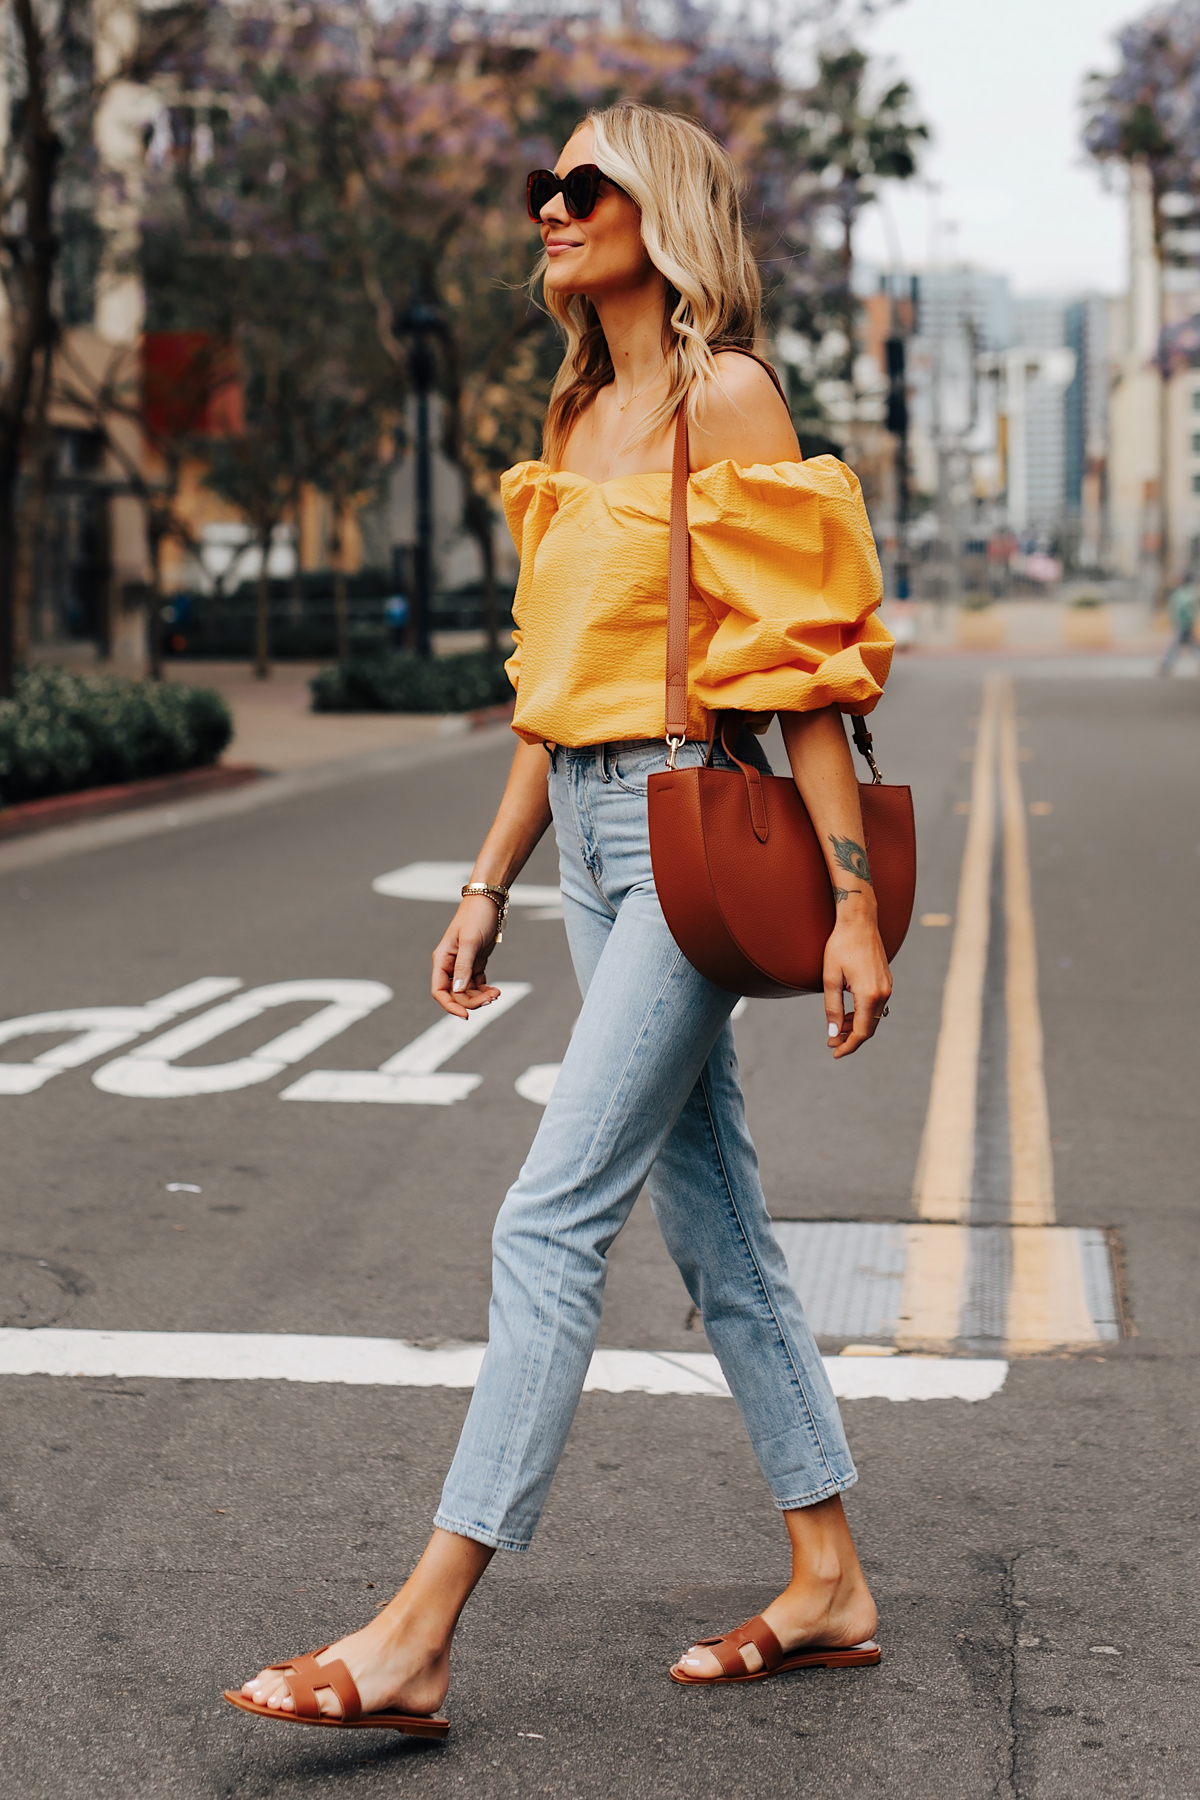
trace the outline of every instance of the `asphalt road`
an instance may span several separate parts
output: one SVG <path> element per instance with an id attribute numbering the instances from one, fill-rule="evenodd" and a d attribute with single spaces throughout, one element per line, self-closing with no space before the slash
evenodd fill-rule
<path id="1" fill-rule="evenodd" d="M 496 1559 L 461 1629 L 445 1746 L 279 1729 L 235 1715 L 218 1693 L 259 1665 L 348 1630 L 398 1585 L 423 1541 L 467 1400 L 460 1389 L 1 1375 L 0 1586 L 5 1651 L 4 1792 L 11 1800 L 392 1794 L 715 1800 L 737 1794 L 937 1800 L 1123 1800 L 1200 1795 L 1195 1594 L 1198 1500 L 1196 1230 L 1200 682 L 1156 682 L 1092 662 L 1014 665 L 1023 746 L 1029 837 L 1059 1223 L 1116 1230 L 1129 1335 L 1098 1350 L 1014 1359 L 1001 1392 L 983 1402 L 854 1400 L 844 1410 L 861 1480 L 847 1504 L 881 1611 L 881 1667 L 690 1693 L 666 1679 L 668 1661 L 703 1629 L 724 1629 L 766 1602 L 785 1576 L 784 1539 L 728 1399 L 586 1394 L 533 1552 Z M 205 808 L 194 822 L 53 857 L 0 850 L 1 1014 L 142 1004 L 207 975 L 259 985 L 321 978 L 385 983 L 394 996 L 284 1072 L 231 1092 L 145 1098 L 100 1091 L 90 1075 L 120 1050 L 0 1101 L 0 1325 L 391 1337 L 429 1346 L 485 1336 L 491 1219 L 541 1116 L 513 1087 L 523 1070 L 561 1057 L 577 1004 L 561 923 L 517 910 L 494 972 L 532 990 L 447 1066 L 483 1077 L 455 1106 L 286 1104 L 279 1093 L 308 1069 L 374 1069 L 433 1024 L 426 965 L 446 907 L 377 895 L 372 879 L 404 864 L 470 859 L 504 781 L 506 733 L 424 748 L 396 766 Z M 908 1219 L 952 931 L 913 925 L 888 1023 L 867 1053 L 834 1067 L 825 1059 L 820 1002 L 752 1003 L 737 1027 L 748 1105 L 777 1218 Z M 886 775 L 913 782 L 922 852 L 918 912 L 954 914 L 984 659 L 902 662 L 875 723 Z M 685 1294 L 642 1202 L 613 1252 L 601 1343 L 623 1349 L 704 1350 Z M 244 1057 L 317 1010 L 309 997 L 178 1059 L 181 1067 Z M 20 1062 L 66 1033 L 0 1047 L 0 1062 Z M 527 878 L 553 884 L 553 852 L 544 844 Z"/>

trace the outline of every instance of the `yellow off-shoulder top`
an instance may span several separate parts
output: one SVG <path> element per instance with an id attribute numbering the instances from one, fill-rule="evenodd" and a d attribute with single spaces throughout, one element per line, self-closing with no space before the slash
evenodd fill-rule
<path id="1" fill-rule="evenodd" d="M 727 460 L 690 475 L 688 486 L 692 586 L 689 631 L 689 737 L 707 737 L 711 709 L 760 714 L 834 707 L 865 714 L 877 703 L 889 670 L 893 639 L 875 615 L 882 589 L 880 568 L 857 477 L 838 460 L 825 454 L 810 461 L 740 467 Z M 670 474 L 661 472 L 620 476 L 601 483 L 530 460 L 507 471 L 501 482 L 503 505 L 522 563 L 513 608 L 516 648 L 506 667 L 517 694 L 513 728 L 523 739 L 574 746 L 663 736 Z"/>

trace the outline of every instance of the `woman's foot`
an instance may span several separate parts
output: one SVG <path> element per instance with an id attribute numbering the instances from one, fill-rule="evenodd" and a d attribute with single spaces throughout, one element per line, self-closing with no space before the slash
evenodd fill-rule
<path id="1" fill-rule="evenodd" d="M 409 1580 L 372 1622 L 327 1647 L 317 1658 L 319 1664 L 342 1661 L 356 1684 L 364 1715 L 388 1710 L 426 1717 L 438 1711 L 448 1692 L 450 1647 L 458 1618 L 465 1602 L 493 1556 L 492 1549 L 473 1540 L 436 1529 Z M 266 1667 L 242 1686 L 241 1694 L 257 1703 L 286 1713 L 296 1710 L 282 1673 Z M 321 1714 L 340 1718 L 342 1707 L 333 1688 L 316 1689 Z"/>
<path id="2" fill-rule="evenodd" d="M 424 1716 L 439 1711 L 449 1687 L 449 1638 L 436 1641 L 421 1633 L 418 1623 L 393 1616 L 394 1600 L 386 1610 L 364 1627 L 332 1644 L 316 1658 L 320 1665 L 340 1660 L 348 1669 L 358 1690 L 364 1713 L 392 1711 Z M 268 1667 L 242 1685 L 241 1694 L 259 1704 L 285 1712 L 294 1712 L 294 1704 L 283 1674 Z M 321 1713 L 340 1718 L 342 1709 L 334 1688 L 326 1687 L 315 1690 Z"/>
<path id="3" fill-rule="evenodd" d="M 863 1575 L 839 1498 L 783 1514 L 792 1540 L 793 1572 L 791 1583 L 760 1615 L 772 1629 L 786 1655 L 808 1644 L 846 1648 L 873 1638 L 879 1618 Z M 724 1670 L 710 1649 L 693 1645 L 674 1667 L 692 1680 L 722 1677 Z M 740 1653 L 748 1674 L 763 1668 L 763 1657 L 753 1644 L 746 1644 Z"/>
<path id="4" fill-rule="evenodd" d="M 847 1649 L 872 1638 L 877 1626 L 877 1611 L 864 1583 L 861 1592 L 834 1603 L 824 1610 L 795 1597 L 790 1588 L 763 1610 L 761 1616 L 771 1628 L 786 1655 L 809 1644 Z M 683 1674 L 694 1679 L 719 1678 L 726 1672 L 711 1650 L 694 1644 L 675 1666 Z M 763 1658 L 754 1644 L 745 1644 L 740 1651 L 747 1673 L 754 1673 L 763 1667 Z"/>

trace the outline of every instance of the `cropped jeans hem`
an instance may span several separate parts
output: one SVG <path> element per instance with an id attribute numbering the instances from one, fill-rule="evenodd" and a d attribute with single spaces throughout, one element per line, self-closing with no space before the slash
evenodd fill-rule
<path id="1" fill-rule="evenodd" d="M 453 1519 L 439 1511 L 433 1519 L 434 1528 L 472 1540 L 492 1549 L 521 1553 L 531 1550 L 532 1538 L 519 1540 L 501 1535 L 480 1524 L 467 1524 Z"/>
<path id="2" fill-rule="evenodd" d="M 849 1474 L 841 1478 L 833 1478 L 819 1488 L 790 1499 L 773 1498 L 773 1504 L 780 1511 L 800 1510 L 820 1503 L 836 1496 L 852 1487 L 857 1481 L 857 1473 L 853 1468 Z"/>

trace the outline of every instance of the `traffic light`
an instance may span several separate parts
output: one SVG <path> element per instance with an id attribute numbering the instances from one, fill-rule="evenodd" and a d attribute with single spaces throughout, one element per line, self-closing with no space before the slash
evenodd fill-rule
<path id="1" fill-rule="evenodd" d="M 890 336 L 885 343 L 886 367 L 889 383 L 886 419 L 886 429 L 895 436 L 902 437 L 906 434 L 908 426 L 908 415 L 905 373 L 905 340 L 898 336 Z"/>

